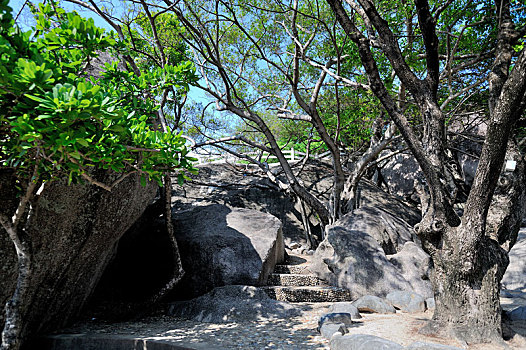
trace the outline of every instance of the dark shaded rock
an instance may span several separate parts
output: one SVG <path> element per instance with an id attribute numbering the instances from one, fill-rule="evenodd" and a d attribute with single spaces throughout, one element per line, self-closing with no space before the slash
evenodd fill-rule
<path id="1" fill-rule="evenodd" d="M 35 202 L 31 219 L 27 224 L 26 231 L 31 238 L 34 255 L 33 260 L 33 272 L 30 282 L 30 292 L 23 304 L 31 307 L 30 312 L 25 312 L 24 335 L 45 332 L 64 326 L 74 318 L 91 294 L 113 254 L 116 243 L 128 228 L 134 223 L 154 197 L 158 186 L 152 183 L 142 187 L 137 176 L 129 176 L 110 192 L 94 186 L 82 185 L 66 186 L 62 181 L 47 183 Z M 0 300 L 5 300 L 12 289 L 12 271 L 7 274 L 2 269 L 0 279 Z M 0 258 L 0 266 L 13 265 L 14 257 L 3 246 Z M 114 175 L 99 173 L 93 175 L 100 181 L 110 183 Z M 5 237 L 6 233 L 0 229 L 0 236 Z"/>
<path id="2" fill-rule="evenodd" d="M 352 303 L 360 312 L 379 313 L 396 313 L 396 311 L 392 305 L 386 302 L 382 299 L 376 296 L 366 295 L 356 300 Z"/>
<path id="3" fill-rule="evenodd" d="M 122 237 L 119 241 L 115 255 L 105 271 L 87 306 L 83 312 L 83 316 L 111 321 L 119 321 L 126 320 L 143 312 L 145 307 L 151 307 L 146 303 L 163 288 L 172 276 L 175 267 L 173 247 L 167 232 L 162 207 L 159 200 L 148 207 L 140 218 Z"/>
<path id="4" fill-rule="evenodd" d="M 429 259 L 419 259 L 418 255 L 402 259 L 405 253 L 395 256 L 392 261 L 389 260 L 384 248 L 388 243 L 389 251 L 396 253 L 397 248 L 401 250 L 410 239 L 414 238 L 411 227 L 405 225 L 406 231 L 393 229 L 392 225 L 384 224 L 385 230 L 391 234 L 384 233 L 381 237 L 384 247 L 370 234 L 380 221 L 393 223 L 394 219 L 390 214 L 382 213 L 384 219 L 378 219 L 381 212 L 378 208 L 367 210 L 360 208 L 354 213 L 345 216 L 329 228 L 326 239 L 320 244 L 315 253 L 311 270 L 329 283 L 349 290 L 354 299 L 368 294 L 382 296 L 394 290 L 417 290 L 427 295 L 432 294 L 429 282 L 422 279 L 422 273 L 416 273 L 409 270 L 416 267 L 418 271 L 427 271 L 429 266 Z M 422 266 L 414 266 L 420 263 L 426 264 Z M 372 229 L 368 228 L 370 222 Z M 377 232 L 382 231 L 379 227 Z"/>
<path id="5" fill-rule="evenodd" d="M 38 339 L 38 341 L 34 346 L 40 350 L 98 350 L 103 349 L 122 350 L 208 350 L 212 348 L 215 350 L 227 350 L 215 344 L 197 343 L 187 343 L 172 339 L 168 340 L 161 339 L 141 338 L 134 335 L 90 334 L 92 335 L 80 334 L 60 334 Z"/>
<path id="6" fill-rule="evenodd" d="M 168 311 L 169 315 L 188 319 L 200 322 L 223 323 L 249 321 L 256 321 L 260 319 L 284 319 L 299 315 L 300 311 L 289 304 L 271 299 L 266 293 L 257 287 L 238 285 L 228 285 L 230 286 L 218 287 L 204 295 L 194 299 L 187 301 L 178 302 L 171 305 Z"/>
<path id="7" fill-rule="evenodd" d="M 404 348 L 399 344 L 386 339 L 370 335 L 361 334 L 357 334 L 340 336 L 336 334 L 331 338 L 330 345 L 330 349 L 333 350 L 400 350 Z"/>
<path id="8" fill-rule="evenodd" d="M 339 324 L 352 325 L 351 313 L 344 313 L 340 312 L 336 313 L 332 312 L 333 313 L 329 313 L 322 315 L 318 321 L 318 330 L 319 332 L 323 324 Z"/>
<path id="9" fill-rule="evenodd" d="M 195 208 L 187 212 L 174 214 L 175 235 L 179 245 L 185 275 L 172 294 L 178 298 L 182 299 L 204 294 L 215 287 L 234 284 L 253 285 L 265 285 L 268 277 L 276 264 L 284 260 L 284 247 L 281 222 L 272 215 L 242 208 L 230 208 L 226 206 L 217 204 Z"/>
<path id="10" fill-rule="evenodd" d="M 386 300 L 392 304 L 395 308 L 408 313 L 424 312 L 426 310 L 425 301 L 423 297 L 417 293 L 404 291 L 395 291 L 390 293 L 386 295 Z"/>
<path id="11" fill-rule="evenodd" d="M 525 321 L 526 319 L 526 306 L 520 306 L 507 313 L 508 316 L 511 321 Z"/>

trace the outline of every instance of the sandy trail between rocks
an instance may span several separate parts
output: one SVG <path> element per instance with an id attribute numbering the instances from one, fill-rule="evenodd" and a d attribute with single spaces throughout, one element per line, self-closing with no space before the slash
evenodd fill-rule
<path id="1" fill-rule="evenodd" d="M 275 349 L 292 350 L 329 349 L 329 342 L 321 337 L 316 330 L 319 317 L 327 312 L 331 303 L 300 303 L 296 304 L 302 311 L 301 315 L 285 320 L 269 320 L 263 319 L 251 322 L 216 324 L 195 322 L 167 316 L 153 316 L 137 322 L 114 323 L 108 324 L 96 322 L 84 323 L 70 329 L 66 333 L 93 335 L 118 335 L 140 339 L 156 339 L 200 349 L 241 349 L 246 350 Z M 415 341 L 429 342 L 455 346 L 470 350 L 500 350 L 506 347 L 488 344 L 468 346 L 455 340 L 421 335 L 418 331 L 432 315 L 431 310 L 424 313 L 410 314 L 397 312 L 396 314 L 362 314 L 363 318 L 357 321 L 349 330 L 349 334 L 368 334 L 385 338 L 406 346 Z M 526 321 L 513 323 L 513 327 L 518 334 L 505 343 L 512 349 L 526 349 Z M 524 305 L 525 299 L 504 299 L 503 306 L 513 308 L 519 305 Z"/>

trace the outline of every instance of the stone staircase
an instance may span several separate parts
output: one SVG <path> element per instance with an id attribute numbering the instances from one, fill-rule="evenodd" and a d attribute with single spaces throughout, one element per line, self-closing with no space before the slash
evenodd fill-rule
<path id="1" fill-rule="evenodd" d="M 351 296 L 348 290 L 341 288 L 327 285 L 327 283 L 312 273 L 309 269 L 311 256 L 305 255 L 290 255 L 284 265 L 275 265 L 274 273 L 270 274 L 267 286 L 262 287 L 271 298 L 282 301 L 293 302 L 326 302 L 349 301 Z"/>

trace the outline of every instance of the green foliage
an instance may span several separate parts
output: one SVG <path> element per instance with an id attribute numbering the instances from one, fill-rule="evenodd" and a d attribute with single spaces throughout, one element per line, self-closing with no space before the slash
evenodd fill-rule
<path id="1" fill-rule="evenodd" d="M 189 82 L 196 80 L 193 65 L 186 61 L 142 71 L 140 75 L 118 69 L 117 62 L 108 65 L 100 78 L 90 77 L 87 71 L 90 62 L 102 52 L 113 48 L 122 49 L 124 45 L 116 41 L 113 34 L 106 34 L 103 29 L 96 27 L 92 19 L 86 20 L 74 12 L 69 13 L 48 4 L 33 9 L 36 19 L 35 33 L 22 32 L 15 26 L 6 0 L 0 0 L 0 111 L 0 166 L 15 168 L 20 175 L 28 176 L 37 167 L 39 178 L 46 181 L 61 176 L 67 176 L 70 182 L 76 182 L 91 169 L 110 169 L 119 173 L 139 172 L 144 183 L 148 179 L 161 183 L 163 174 L 168 171 L 179 170 L 182 179 L 184 169 L 194 171 L 185 144 L 185 139 L 179 134 L 162 132 L 153 126 L 158 108 L 155 97 L 162 94 L 163 89 L 171 87 L 181 91 L 187 91 Z"/>

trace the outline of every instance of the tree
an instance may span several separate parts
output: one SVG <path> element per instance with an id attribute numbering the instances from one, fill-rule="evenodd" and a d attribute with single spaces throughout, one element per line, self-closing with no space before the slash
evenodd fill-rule
<path id="1" fill-rule="evenodd" d="M 203 80 L 194 84 L 216 100 L 218 109 L 239 117 L 247 128 L 265 136 L 259 143 L 243 134 L 217 140 L 212 137 L 201 145 L 214 145 L 256 164 L 282 189 L 294 195 L 314 211 L 325 227 L 353 208 L 357 181 L 369 162 L 388 144 L 396 132 L 395 127 L 420 165 L 426 181 L 422 193 L 422 221 L 416 228 L 426 250 L 432 257 L 435 271 L 433 276 L 437 305 L 429 330 L 452 330 L 456 336 L 470 342 L 493 341 L 501 336 L 501 321 L 499 301 L 499 283 L 507 265 L 507 252 L 516 240 L 524 177 L 521 156 L 513 145 L 514 127 L 525 109 L 525 88 L 524 9 L 514 2 L 498 0 L 493 3 L 477 1 L 417 1 L 374 2 L 370 0 L 286 1 L 164 1 L 164 6 L 154 5 L 161 11 L 174 12 L 186 30 L 182 36 L 193 55 Z M 287 162 L 280 143 L 265 117 L 270 110 L 283 119 L 308 124 L 312 131 L 311 141 L 320 140 L 331 153 L 334 185 L 328 203 L 316 198 L 303 186 L 293 165 Z M 456 170 L 452 167 L 447 124 L 466 111 L 488 118 L 489 127 L 474 184 L 465 202 L 462 216 L 453 207 L 461 201 Z M 372 137 L 368 150 L 346 170 L 342 158 L 342 111 L 356 107 L 342 101 L 342 89 L 363 93 L 372 92 L 381 105 L 377 115 L 385 114 L 395 124 L 388 127 L 378 118 L 376 138 Z M 277 156 L 284 175 L 280 179 L 264 163 L 241 154 L 225 142 L 242 143 Z M 513 182 L 500 172 L 507 150 L 509 157 L 519 161 Z M 512 199 L 499 207 L 493 195 L 500 180 L 498 191 L 513 193 Z M 511 215 L 488 222 L 487 218 L 497 207 Z M 328 110 L 336 112 L 336 123 L 330 121 Z M 324 98 L 336 99 L 334 105 Z"/>
<path id="2" fill-rule="evenodd" d="M 468 342 L 498 341 L 501 337 L 501 319 L 499 299 L 499 284 L 508 263 L 507 252 L 516 240 L 518 222 L 507 223 L 503 219 L 493 227 L 487 227 L 487 215 L 492 209 L 492 199 L 516 122 L 523 114 L 526 102 L 526 52 L 523 46 L 525 28 L 522 22 L 523 15 L 509 0 L 495 1 L 493 5 L 476 2 L 437 2 L 432 9 L 427 1 L 417 0 L 411 7 L 418 19 L 419 36 L 424 48 L 422 54 L 425 61 L 425 76 L 413 69 L 409 57 L 404 55 L 392 25 L 387 18 L 389 13 L 370 0 L 347 1 L 327 0 L 344 31 L 358 48 L 362 64 L 366 70 L 371 88 L 397 126 L 424 173 L 427 185 L 428 201 L 423 203 L 423 217 L 416 229 L 426 251 L 431 255 L 434 267 L 433 280 L 436 302 L 436 310 L 427 330 L 437 332 L 442 329 Z M 488 102 L 489 125 L 473 186 L 466 201 L 463 215 L 459 216 L 454 209 L 456 187 L 452 180 L 452 171 L 447 165 L 446 110 L 440 105 L 444 96 L 444 75 L 451 87 L 446 93 L 446 99 L 458 98 L 454 92 L 460 86 L 462 91 L 468 90 L 457 74 L 469 60 L 475 60 L 482 67 L 490 59 L 489 72 L 482 85 Z M 401 83 L 406 86 L 418 109 L 423 125 L 421 139 L 393 99 L 379 73 L 378 63 L 372 48 L 380 48 L 388 59 Z M 473 31 L 478 26 L 486 27 L 478 30 L 488 38 L 475 47 L 476 51 L 464 56 L 456 50 L 460 48 L 467 32 Z M 519 186 L 523 186 L 524 168 L 518 167 Z M 508 210 L 517 211 L 522 203 L 513 200 Z M 358 18 L 365 23 L 369 31 L 365 33 L 357 24 Z M 454 15 L 450 24 L 445 17 L 447 11 Z M 403 1 L 397 6 L 410 6 Z M 447 31 L 439 31 L 444 23 Z M 516 154 L 514 159 L 521 160 L 521 156 Z"/>
<path id="3" fill-rule="evenodd" d="M 174 62 L 142 72 L 130 57 L 125 57 L 136 72 L 120 70 L 116 62 L 107 66 L 101 77 L 89 76 L 88 70 L 92 61 L 103 51 L 116 46 L 115 57 L 126 56 L 124 45 L 94 25 L 93 20 L 85 20 L 75 12 L 67 13 L 52 2 L 34 9 L 37 22 L 33 32 L 21 32 L 14 23 L 7 0 L 1 0 L 0 5 L 0 104 L 2 112 L 0 116 L 0 170 L 14 173 L 19 191 L 18 204 L 12 208 L 4 208 L 0 214 L 0 223 L 9 236 L 16 250 L 18 262 L 18 279 L 14 295 L 5 307 L 6 315 L 1 349 L 18 349 L 28 335 L 24 327 L 24 316 L 32 276 L 34 248 L 31 235 L 25 230 L 35 206 L 34 201 L 44 186 L 60 178 L 67 178 L 69 183 L 84 182 L 101 187 L 109 191 L 131 174 L 140 174 L 141 182 L 156 181 L 161 185 L 165 173 L 176 171 L 182 182 L 185 170 L 193 171 L 184 138 L 180 135 L 158 127 L 163 121 L 156 97 L 168 89 L 184 95 L 190 81 L 195 80 L 192 65 L 186 61 Z M 105 183 L 99 180 L 100 171 L 114 174 L 112 183 Z"/>
<path id="4" fill-rule="evenodd" d="M 350 56 L 341 56 L 341 48 L 346 43 L 333 32 L 335 19 L 328 16 L 327 8 L 318 7 L 313 3 L 305 3 L 282 1 L 273 3 L 236 1 L 196 2 L 182 1 L 173 9 L 186 29 L 187 34 L 184 38 L 194 53 L 196 61 L 205 82 L 197 86 L 217 100 L 219 109 L 237 116 L 246 124 L 247 128 L 264 136 L 264 142 L 258 143 L 247 140 L 246 135 L 238 135 L 228 140 L 240 142 L 276 156 L 283 170 L 283 180 L 278 179 L 263 163 L 240 154 L 225 146 L 225 139 L 218 146 L 261 167 L 278 186 L 303 202 L 315 212 L 323 227 L 334 222 L 344 213 L 353 209 L 353 195 L 358 181 L 346 181 L 342 155 L 348 146 L 343 143 L 347 122 L 345 110 L 351 100 L 347 96 L 357 96 L 370 89 L 364 82 L 341 78 L 340 65 L 346 65 L 359 78 L 359 69 L 351 69 L 348 63 Z M 301 183 L 298 174 L 284 156 L 282 145 L 265 117 L 270 111 L 282 119 L 294 122 L 295 131 L 299 128 L 310 130 L 303 141 L 310 146 L 319 141 L 330 152 L 334 171 L 334 185 L 329 202 L 325 203 L 311 194 Z M 376 155 L 389 143 L 393 134 L 390 128 L 390 132 L 380 135 L 381 141 L 374 139 L 371 154 Z M 358 178 L 363 175 L 364 167 L 358 167 L 353 177 Z M 331 105 L 327 102 L 335 96 L 337 101 Z M 382 112 L 374 110 L 376 119 Z M 328 46 L 333 54 L 324 52 Z M 219 144 L 211 139 L 208 144 Z"/>

